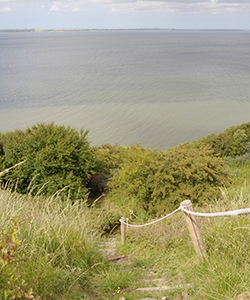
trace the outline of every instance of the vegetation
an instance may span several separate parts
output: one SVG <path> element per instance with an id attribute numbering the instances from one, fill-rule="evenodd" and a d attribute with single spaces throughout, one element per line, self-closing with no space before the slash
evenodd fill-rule
<path id="1" fill-rule="evenodd" d="M 147 148 L 143 148 L 138 145 L 126 148 L 127 152 L 122 161 L 119 172 L 114 172 L 110 185 L 112 188 L 110 195 L 111 199 L 122 207 L 133 209 L 136 213 L 143 210 L 151 215 L 157 215 L 172 211 L 177 208 L 183 199 L 189 199 L 194 203 L 204 204 L 219 196 L 220 192 L 220 187 L 230 185 L 229 177 L 224 165 L 222 159 L 212 156 L 211 151 L 207 151 L 192 149 L 188 144 L 184 144 L 177 147 L 172 147 L 165 151 L 153 151 Z"/>
<path id="2" fill-rule="evenodd" d="M 211 134 L 206 137 L 199 139 L 192 144 L 197 146 L 195 147 L 202 148 L 208 148 L 213 150 L 214 155 L 217 155 L 221 157 L 235 157 L 244 155 L 245 153 L 249 151 L 250 133 L 250 122 L 244 124 L 231 127 L 222 132 L 218 134 Z"/>
<path id="3" fill-rule="evenodd" d="M 96 163 L 94 157 L 94 149 L 90 147 L 87 137 L 87 132 L 81 131 L 80 133 L 75 129 L 68 127 L 51 124 L 39 124 L 30 128 L 25 131 L 18 130 L 13 132 L 9 132 L 0 136 L 0 141 L 1 169 L 8 168 L 22 161 L 26 161 L 23 165 L 14 169 L 3 178 L 3 182 L 14 181 L 18 179 L 17 192 L 25 193 L 30 189 L 32 183 L 33 194 L 37 194 L 39 190 L 46 196 L 52 195 L 61 189 L 65 189 L 61 196 L 70 194 L 70 199 L 75 199 L 80 197 L 84 198 L 88 190 L 87 185 L 90 180 L 92 175 L 96 172 Z"/>
<path id="4" fill-rule="evenodd" d="M 105 211 L 100 211 L 98 218 L 92 219 L 91 212 L 83 201 L 77 201 L 72 205 L 71 201 L 63 201 L 58 197 L 42 198 L 38 196 L 32 197 L 28 195 L 23 195 L 7 190 L 0 190 L 0 225 L 2 232 L 1 238 L 0 283 L 0 299 L 17 299 L 22 298 L 26 299 L 23 293 L 29 293 L 35 297 L 43 299 L 81 299 L 88 293 L 89 283 L 93 273 L 104 267 L 105 262 L 98 249 L 98 243 L 100 238 L 101 230 L 98 226 L 98 220 L 105 216 Z"/>
<path id="5" fill-rule="evenodd" d="M 194 250 L 182 213 L 178 212 L 169 218 L 148 227 L 128 229 L 126 245 L 120 245 L 119 220 L 121 216 L 130 218 L 129 222 L 136 224 L 154 220 L 159 215 L 177 208 L 180 201 L 190 198 L 196 211 L 215 212 L 249 207 L 250 197 L 249 127 L 248 123 L 226 130 L 226 135 L 220 134 L 170 148 L 165 151 L 157 151 L 135 145 L 130 147 L 104 145 L 100 147 L 90 147 L 86 137 L 87 133 L 51 124 L 39 124 L 25 131 L 16 131 L 0 135 L 0 159 L 2 186 L 0 192 L 0 299 L 88 299 L 118 300 L 122 296 L 127 300 L 134 300 L 145 297 L 175 299 L 183 292 L 188 293 L 190 299 L 202 299 L 206 300 L 245 299 L 250 296 L 250 262 L 249 257 L 250 245 L 248 241 L 250 223 L 248 215 L 226 218 L 197 218 L 207 253 L 206 261 L 199 261 Z M 91 202 L 87 198 L 86 194 L 91 187 L 91 178 L 102 173 L 112 176 L 109 185 L 109 191 Z M 116 256 L 125 256 L 119 264 L 109 261 L 102 249 L 103 243 L 111 240 L 116 242 Z M 156 286 L 158 282 L 172 288 L 167 290 L 139 291 L 138 287 Z M 217 148 L 219 141 L 224 148 L 220 153 Z M 245 298 L 236 296 L 244 293 Z M 231 145 L 226 145 L 226 138 Z M 70 185 L 67 191 L 63 188 Z"/>

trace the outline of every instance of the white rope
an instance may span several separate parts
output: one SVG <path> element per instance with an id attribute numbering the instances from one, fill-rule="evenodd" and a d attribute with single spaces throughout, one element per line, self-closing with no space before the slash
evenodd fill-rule
<path id="1" fill-rule="evenodd" d="M 197 216 L 204 217 L 221 217 L 236 216 L 241 215 L 250 214 L 250 208 L 236 210 L 223 212 L 211 213 L 201 213 L 190 211 L 182 207 L 179 208 L 186 213 Z"/>
<path id="2" fill-rule="evenodd" d="M 128 224 L 130 223 L 126 222 L 121 219 L 120 218 L 120 222 L 128 226 L 133 227 L 143 227 L 151 225 L 156 223 L 168 217 L 169 217 L 178 211 L 181 210 L 186 213 L 196 216 L 205 217 L 223 217 L 236 216 L 241 215 L 250 214 L 250 208 L 236 210 L 223 212 L 211 213 L 202 213 L 190 211 L 186 209 L 182 206 L 180 206 L 180 207 L 169 214 L 157 220 L 153 221 L 149 223 L 138 225 Z"/>
<path id="3" fill-rule="evenodd" d="M 146 226 L 151 225 L 160 221 L 168 217 L 169 217 L 178 211 L 182 209 L 181 208 L 180 206 L 179 208 L 167 215 L 159 219 L 149 223 L 140 225 L 133 225 L 123 221 L 123 220 L 120 219 L 120 222 L 128 226 L 133 227 L 142 227 Z"/>

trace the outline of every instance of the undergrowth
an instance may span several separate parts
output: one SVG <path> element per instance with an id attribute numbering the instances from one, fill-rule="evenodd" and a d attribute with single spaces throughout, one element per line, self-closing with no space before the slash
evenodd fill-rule
<path id="1" fill-rule="evenodd" d="M 25 281 L 28 290 L 32 290 L 33 294 L 43 299 L 85 299 L 89 293 L 89 282 L 93 275 L 100 269 L 104 268 L 105 261 L 98 248 L 98 244 L 101 235 L 101 231 L 96 224 L 98 224 L 98 218 L 93 219 L 91 216 L 91 212 L 83 201 L 75 201 L 73 205 L 69 200 L 64 202 L 58 197 L 45 198 L 19 194 L 8 190 L 0 190 L 0 227 L 2 231 L 7 233 L 12 232 L 13 224 L 12 220 L 24 219 L 28 216 L 34 216 L 19 224 L 18 230 L 11 235 L 12 243 L 14 238 L 21 241 L 15 245 L 15 256 L 19 260 L 11 263 L 9 274 L 6 270 L 5 266 L 1 264 L 0 284 L 2 284 L 2 290 L 7 290 L 7 287 L 3 285 L 8 278 L 10 273 L 17 277 L 13 282 L 18 281 Z M 1 295 L 2 299 L 9 299 L 6 293 Z M 1 246 L 1 252 L 3 253 L 5 245 Z M 99 218 L 103 218 L 101 212 Z"/>
<path id="2" fill-rule="evenodd" d="M 6 281 L 13 276 L 11 282 L 18 287 L 22 288 L 31 299 L 83 299 L 118 300 L 121 296 L 128 300 L 135 300 L 145 297 L 175 299 L 185 290 L 191 299 L 218 300 L 232 299 L 244 292 L 250 292 L 250 246 L 249 242 L 250 220 L 248 215 L 234 217 L 206 218 L 196 217 L 202 235 L 207 255 L 203 262 L 198 259 L 191 241 L 182 212 L 178 212 L 172 216 L 151 226 L 140 228 L 129 228 L 125 245 L 121 245 L 119 231 L 117 231 L 117 219 L 122 212 L 117 210 L 105 200 L 90 208 L 85 201 L 61 201 L 59 194 L 49 198 L 19 194 L 3 188 L 0 192 L 0 226 L 2 233 L 1 251 L 2 255 L 8 245 L 8 255 L 13 255 L 7 268 L 2 262 L 0 277 L 1 290 L 0 299 L 11 299 L 12 285 L 6 285 Z M 194 211 L 207 212 L 217 212 L 249 207 L 250 198 L 249 167 L 237 165 L 231 168 L 233 183 L 231 187 L 221 189 L 221 197 L 202 206 L 194 206 Z M 108 239 L 107 231 L 111 231 L 112 237 L 117 243 L 117 255 L 125 255 L 124 263 L 116 264 L 107 260 L 100 251 L 100 241 Z M 156 279 L 164 278 L 164 285 L 175 288 L 162 291 L 140 291 L 136 288 L 158 285 Z M 143 221 L 135 216 L 128 221 L 137 225 Z M 16 295 L 14 299 L 25 299 L 23 295 Z"/>
<path id="3" fill-rule="evenodd" d="M 167 286 L 182 286 L 173 290 L 158 292 L 158 298 L 153 296 L 152 292 L 147 292 L 145 296 L 160 299 L 163 295 L 170 299 L 175 299 L 181 292 L 185 290 L 191 299 L 217 300 L 236 299 L 236 296 L 244 292 L 250 292 L 250 245 L 249 241 L 250 225 L 249 215 L 233 217 L 207 218 L 196 217 L 203 239 L 207 254 L 206 259 L 202 262 L 197 257 L 188 232 L 185 222 L 184 217 L 181 212 L 177 212 L 176 214 L 165 220 L 148 227 L 138 228 L 129 228 L 127 232 L 127 240 L 124 246 L 120 245 L 119 248 L 120 253 L 126 253 L 130 258 L 132 267 L 143 269 L 148 275 L 152 274 L 155 278 L 159 277 L 167 279 Z M 221 190 L 221 198 L 201 207 L 194 207 L 194 211 L 205 212 L 218 212 L 249 207 L 250 197 L 250 184 L 243 180 L 235 179 L 237 183 L 232 188 Z M 245 168 L 239 172 L 244 173 L 246 178 L 250 170 Z M 140 223 L 136 218 L 129 221 L 132 223 Z M 137 291 L 136 297 L 126 298 L 127 299 L 139 299 Z"/>

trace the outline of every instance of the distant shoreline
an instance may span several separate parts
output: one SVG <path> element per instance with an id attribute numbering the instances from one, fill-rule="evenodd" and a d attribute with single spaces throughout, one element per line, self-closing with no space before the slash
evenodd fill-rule
<path id="1" fill-rule="evenodd" d="M 151 28 L 132 28 L 122 29 L 124 28 L 118 29 L 96 29 L 92 28 L 94 29 L 0 29 L 0 33 L 15 33 L 22 32 L 33 33 L 54 32 L 107 32 L 128 31 L 166 31 L 170 32 L 175 31 L 185 31 L 189 32 L 206 31 L 211 31 L 215 32 L 217 31 L 221 31 L 225 32 L 226 31 L 248 31 L 250 30 L 242 29 L 175 29 Z"/>

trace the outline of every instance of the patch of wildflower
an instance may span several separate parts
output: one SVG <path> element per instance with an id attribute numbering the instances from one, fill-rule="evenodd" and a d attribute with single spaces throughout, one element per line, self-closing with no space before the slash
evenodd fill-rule
<path id="1" fill-rule="evenodd" d="M 119 286 L 113 293 L 113 295 L 120 294 L 121 290 L 121 288 Z"/>

